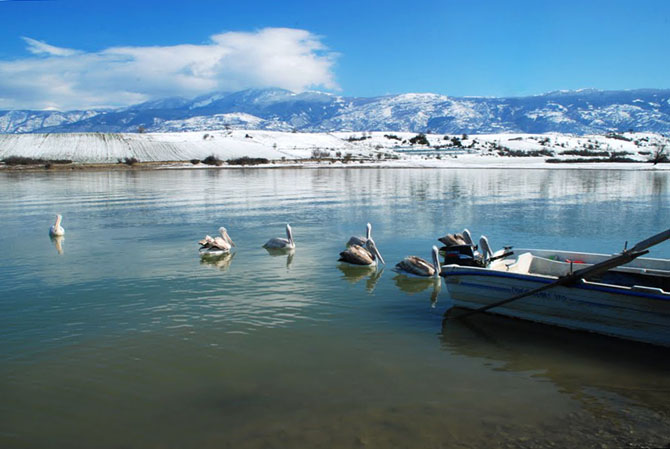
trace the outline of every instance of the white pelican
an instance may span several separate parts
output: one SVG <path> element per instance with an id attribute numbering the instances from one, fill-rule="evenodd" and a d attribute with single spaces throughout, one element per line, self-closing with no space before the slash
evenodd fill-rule
<path id="1" fill-rule="evenodd" d="M 435 277 L 439 275 L 440 268 L 438 247 L 434 246 L 432 248 L 433 265 L 421 258 L 416 256 L 409 256 L 405 258 L 395 266 L 394 271 L 400 273 L 423 277 Z"/>
<path id="2" fill-rule="evenodd" d="M 349 240 L 346 245 L 348 247 L 353 245 L 357 245 L 363 247 L 364 247 L 366 243 L 371 237 L 371 229 L 372 227 L 370 223 L 367 223 L 366 228 L 366 237 L 354 236 L 352 236 Z"/>
<path id="3" fill-rule="evenodd" d="M 344 251 L 340 253 L 340 261 L 356 265 L 377 265 L 378 261 L 385 265 L 383 258 L 379 252 L 373 239 L 369 238 L 364 247 L 356 244 L 350 246 Z"/>
<path id="4" fill-rule="evenodd" d="M 65 232 L 62 226 L 61 225 L 62 217 L 60 214 L 56 216 L 56 220 L 54 224 L 50 227 L 49 231 L 49 235 L 53 237 L 62 236 L 63 236 Z"/>
<path id="5" fill-rule="evenodd" d="M 479 251 L 482 262 L 486 265 L 489 261 L 493 255 L 493 253 L 490 247 L 488 240 L 486 236 L 481 236 L 479 242 Z"/>
<path id="6" fill-rule="evenodd" d="M 287 238 L 274 238 L 267 241 L 263 246 L 264 248 L 269 249 L 291 249 L 295 248 L 295 242 L 294 242 L 291 228 L 289 224 L 286 224 L 286 230 Z"/>
<path id="7" fill-rule="evenodd" d="M 225 227 L 220 227 L 219 231 L 221 235 L 214 238 L 208 235 L 203 239 L 198 242 L 201 246 L 200 251 L 201 254 L 208 254 L 213 255 L 222 254 L 230 251 L 234 243 L 228 234 Z"/>

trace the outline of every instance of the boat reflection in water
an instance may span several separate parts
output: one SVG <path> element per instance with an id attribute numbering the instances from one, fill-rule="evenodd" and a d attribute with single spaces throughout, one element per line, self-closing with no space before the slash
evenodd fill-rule
<path id="1" fill-rule="evenodd" d="M 379 269 L 374 265 L 354 265 L 346 263 L 341 263 L 336 266 L 343 274 L 343 278 L 353 284 L 357 283 L 366 278 L 366 289 L 369 293 L 373 292 L 379 279 L 381 278 L 384 268 Z"/>
<path id="2" fill-rule="evenodd" d="M 63 248 L 64 236 L 50 236 L 50 239 L 56 250 L 57 250 L 58 254 L 63 254 Z"/>
<path id="3" fill-rule="evenodd" d="M 396 286 L 402 291 L 411 295 L 423 292 L 430 289 L 430 300 L 432 309 L 436 306 L 438 297 L 441 290 L 441 277 L 432 277 L 428 278 L 424 277 L 408 276 L 403 274 L 399 274 L 393 278 Z"/>
<path id="4" fill-rule="evenodd" d="M 200 263 L 203 265 L 208 265 L 219 269 L 224 272 L 228 270 L 236 253 L 232 252 L 228 252 L 219 255 L 205 254 L 200 255 Z"/>
<path id="5" fill-rule="evenodd" d="M 281 257 L 286 256 L 286 269 L 290 269 L 292 263 L 295 255 L 295 248 L 265 248 L 269 255 L 276 257 Z"/>
<path id="6" fill-rule="evenodd" d="M 546 379 L 555 385 L 561 393 L 567 394 L 592 416 L 605 419 L 627 432 L 624 428 L 630 420 L 641 422 L 659 421 L 670 432 L 670 349 L 584 332 L 573 331 L 526 321 L 482 313 L 459 319 L 444 318 L 439 338 L 443 347 L 451 353 L 490 360 L 495 370 L 530 374 L 535 378 Z M 464 312 L 456 308 L 453 312 Z"/>

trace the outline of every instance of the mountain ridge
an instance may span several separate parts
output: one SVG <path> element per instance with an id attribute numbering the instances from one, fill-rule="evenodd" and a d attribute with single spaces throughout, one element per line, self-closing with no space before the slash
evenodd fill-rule
<path id="1" fill-rule="evenodd" d="M 347 97 L 316 91 L 296 93 L 283 89 L 270 88 L 206 94 L 191 99 L 176 97 L 153 100 L 124 108 L 70 111 L 40 111 L 22 110 L 0 111 L 0 133 L 134 132 L 140 131 L 153 132 L 200 131 L 220 129 L 256 129 L 309 132 L 364 131 L 386 131 L 460 134 L 501 133 L 542 133 L 555 132 L 581 135 L 634 130 L 643 132 L 670 133 L 670 89 L 643 89 L 611 91 L 592 89 L 582 89 L 574 91 L 554 91 L 526 97 L 455 97 L 431 93 L 407 93 L 374 97 Z"/>

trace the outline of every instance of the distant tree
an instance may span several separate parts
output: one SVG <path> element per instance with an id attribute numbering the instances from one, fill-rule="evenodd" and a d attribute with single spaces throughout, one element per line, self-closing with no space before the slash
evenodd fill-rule
<path id="1" fill-rule="evenodd" d="M 137 132 L 140 133 L 144 133 L 146 132 L 146 128 L 142 125 L 140 125 L 139 127 L 138 125 Z"/>
<path id="2" fill-rule="evenodd" d="M 425 134 L 421 133 L 420 133 L 410 139 L 409 142 L 414 145 L 416 144 L 425 145 L 429 145 L 429 142 Z"/>
<path id="3" fill-rule="evenodd" d="M 249 165 L 254 165 L 265 164 L 269 163 L 269 160 L 265 158 L 251 158 L 246 156 L 241 158 L 231 159 L 226 162 L 230 165 L 240 165 L 244 166 Z"/>
<path id="4" fill-rule="evenodd" d="M 660 145 L 659 143 L 656 147 L 651 158 L 650 158 L 649 162 L 653 162 L 654 166 L 658 163 L 665 163 L 670 162 L 670 159 L 666 151 L 666 145 Z"/>
<path id="5" fill-rule="evenodd" d="M 203 163 L 207 165 L 212 165 L 221 166 L 224 162 L 217 157 L 213 155 L 211 155 L 200 161 Z"/>

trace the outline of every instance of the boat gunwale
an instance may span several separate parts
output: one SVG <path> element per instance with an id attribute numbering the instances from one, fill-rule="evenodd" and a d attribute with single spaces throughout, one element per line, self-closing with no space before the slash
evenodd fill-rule
<path id="1" fill-rule="evenodd" d="M 646 257 L 637 257 L 636 259 L 612 269 L 612 271 L 617 271 L 644 274 L 667 277 L 670 276 L 670 259 Z M 519 252 L 519 255 L 526 253 L 531 253 L 535 258 L 547 259 L 553 262 L 571 264 L 566 260 L 559 260 L 548 258 L 545 254 L 560 255 L 564 258 L 568 256 L 590 259 L 595 258 L 599 260 L 587 262 L 579 262 L 576 266 L 587 266 L 615 256 L 616 254 L 593 253 L 578 251 L 548 249 L 528 248 L 517 248 L 513 251 Z M 668 265 L 668 270 L 644 266 L 646 264 L 651 264 Z M 502 253 L 502 249 L 494 254 Z"/>
<path id="2" fill-rule="evenodd" d="M 450 283 L 446 281 L 446 277 L 457 276 L 479 276 L 509 278 L 544 284 L 549 284 L 556 281 L 559 277 L 530 273 L 517 273 L 501 271 L 488 268 L 478 267 L 466 267 L 455 264 L 442 265 L 440 272 L 440 276 L 444 277 L 448 289 Z M 590 281 L 586 280 L 582 280 L 571 285 L 563 285 L 562 287 L 605 292 L 639 297 L 661 301 L 670 301 L 670 292 L 663 291 L 658 293 L 647 292 L 636 290 L 632 287 L 621 286 Z M 445 268 L 451 270 L 445 273 Z M 453 270 L 458 268 L 458 272 Z"/>

